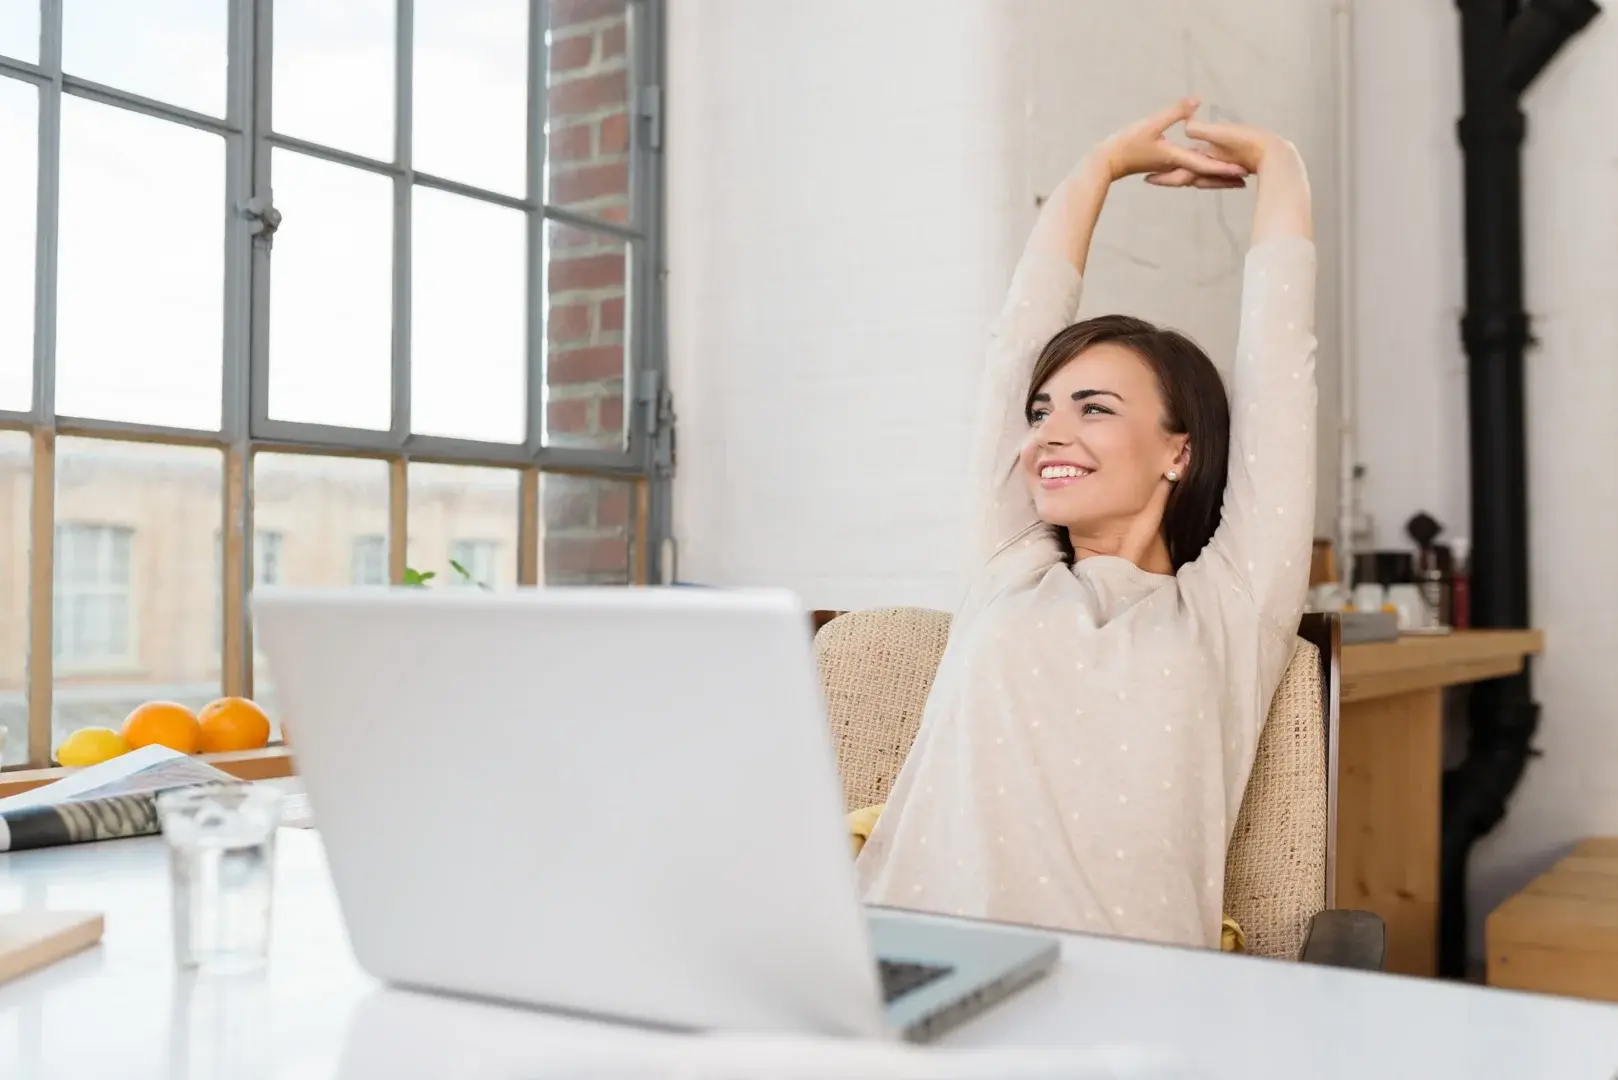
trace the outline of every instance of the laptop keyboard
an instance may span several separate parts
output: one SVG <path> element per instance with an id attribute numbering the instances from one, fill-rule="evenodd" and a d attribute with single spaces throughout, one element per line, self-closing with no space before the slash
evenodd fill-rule
<path id="1" fill-rule="evenodd" d="M 904 995 L 929 984 L 951 973 L 951 967 L 878 959 L 878 966 L 885 1003 L 891 1003 Z"/>

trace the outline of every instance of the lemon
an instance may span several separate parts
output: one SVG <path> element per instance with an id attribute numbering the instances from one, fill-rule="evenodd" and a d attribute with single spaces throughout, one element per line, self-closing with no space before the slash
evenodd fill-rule
<path id="1" fill-rule="evenodd" d="M 126 753 L 130 748 L 122 736 L 117 732 L 104 727 L 91 727 L 78 730 L 69 735 L 58 747 L 56 757 L 60 766 L 79 767 L 94 765 Z"/>

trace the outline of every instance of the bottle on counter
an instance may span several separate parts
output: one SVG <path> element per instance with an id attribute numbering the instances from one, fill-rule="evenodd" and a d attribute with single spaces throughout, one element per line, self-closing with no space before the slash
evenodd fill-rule
<path id="1" fill-rule="evenodd" d="M 1450 581 L 1450 606 L 1451 612 L 1450 625 L 1456 629 L 1470 628 L 1470 543 L 1468 538 L 1453 538 L 1450 543 L 1452 555 L 1452 567 Z"/>

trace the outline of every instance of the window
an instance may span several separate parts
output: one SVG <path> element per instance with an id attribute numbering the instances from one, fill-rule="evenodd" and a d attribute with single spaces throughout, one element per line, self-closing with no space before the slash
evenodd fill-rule
<path id="1" fill-rule="evenodd" d="M 450 560 L 453 566 L 464 572 L 465 578 L 459 572 L 455 576 L 458 584 L 473 584 L 489 588 L 494 585 L 498 546 L 497 542 L 489 540 L 458 540 L 451 543 Z"/>
<path id="2" fill-rule="evenodd" d="M 659 87 L 665 0 L 475 0 L 381 0 L 337 6 L 326 0 L 151 0 L 138 4 L 2 0 L 0 10 L 0 315 L 0 438 L 28 443 L 33 465 L 10 496 L 25 518 L 42 513 L 57 530 L 55 563 L 33 602 L 21 593 L 21 643 L 52 641 L 26 664 L 48 677 L 19 678 L 0 663 L 0 721 L 11 733 L 4 766 L 46 765 L 53 747 L 36 737 L 18 755 L 17 733 L 119 721 L 129 703 L 161 696 L 198 704 L 214 695 L 271 693 L 269 674 L 250 646 L 250 584 L 385 584 L 400 559 L 452 583 L 451 558 L 494 587 L 554 581 L 649 581 L 668 518 L 669 425 L 659 324 L 662 154 Z M 209 559 L 218 550 L 254 550 L 250 574 Z"/>
<path id="3" fill-rule="evenodd" d="M 63 669 L 112 668 L 131 665 L 134 661 L 131 621 L 131 553 L 133 530 L 126 527 L 69 523 L 56 526 L 56 571 L 53 596 L 53 655 Z"/>
<path id="4" fill-rule="evenodd" d="M 386 539 L 381 536 L 360 536 L 353 541 L 352 573 L 351 578 L 354 585 L 371 586 L 387 584 L 389 579 L 387 562 Z"/>
<path id="5" fill-rule="evenodd" d="M 284 537 L 280 532 L 260 530 L 255 533 L 254 546 L 254 586 L 262 585 L 273 586 L 281 583 L 282 552 Z"/>

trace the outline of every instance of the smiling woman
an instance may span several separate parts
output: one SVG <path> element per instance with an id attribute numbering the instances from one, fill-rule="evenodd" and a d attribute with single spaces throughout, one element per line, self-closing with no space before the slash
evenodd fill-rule
<path id="1" fill-rule="evenodd" d="M 1026 412 L 1033 434 L 1022 452 L 1023 467 L 1039 483 L 1031 489 L 1041 520 L 1058 526 L 1066 562 L 1079 554 L 1137 552 L 1159 572 L 1175 571 L 1201 553 L 1217 526 L 1228 464 L 1230 413 L 1224 385 L 1211 359 L 1188 337 L 1129 316 L 1109 315 L 1083 321 L 1056 334 L 1040 353 L 1032 375 Z M 1064 464 L 1084 470 L 1085 483 L 1045 473 Z M 1142 515 L 1150 505 L 1157 513 Z"/>
<path id="2" fill-rule="evenodd" d="M 1218 948 L 1226 855 L 1271 699 L 1291 656 L 1306 588 L 1312 541 L 1314 456 L 1313 307 L 1314 258 L 1305 170 L 1290 144 L 1258 129 L 1197 123 L 1192 100 L 1119 131 L 1075 169 L 1046 203 L 1020 262 L 986 361 L 979 445 L 980 557 L 929 696 L 918 735 L 857 863 L 866 901 L 996 920 Z M 1135 174 L 1159 186 L 1220 189 L 1258 180 L 1252 247 L 1247 257 L 1232 413 L 1215 367 L 1194 342 L 1124 315 L 1070 324 L 1078 307 L 1090 239 L 1110 185 Z M 1170 143 L 1164 134 L 1181 122 L 1200 149 Z"/>

